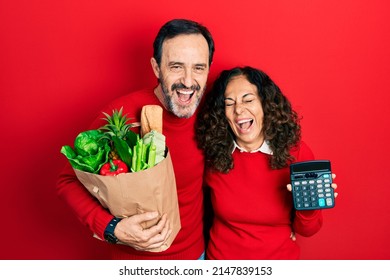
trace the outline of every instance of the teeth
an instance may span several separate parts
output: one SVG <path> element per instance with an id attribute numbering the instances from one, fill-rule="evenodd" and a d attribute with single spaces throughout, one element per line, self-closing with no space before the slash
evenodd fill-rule
<path id="1" fill-rule="evenodd" d="M 183 94 L 191 94 L 194 92 L 192 91 L 187 91 L 177 90 L 178 93 Z"/>
<path id="2" fill-rule="evenodd" d="M 191 99 L 192 95 L 195 92 L 193 91 L 187 91 L 177 90 L 177 94 L 179 98 L 182 102 L 187 102 Z"/>
<path id="3" fill-rule="evenodd" d="M 241 120 L 236 123 L 238 124 L 242 124 L 247 122 L 251 122 L 252 120 L 253 119 L 248 119 L 246 120 Z"/>
<path id="4" fill-rule="evenodd" d="M 242 129 L 247 129 L 252 125 L 253 121 L 253 119 L 245 119 L 247 120 L 243 120 L 237 121 L 237 125 Z"/>

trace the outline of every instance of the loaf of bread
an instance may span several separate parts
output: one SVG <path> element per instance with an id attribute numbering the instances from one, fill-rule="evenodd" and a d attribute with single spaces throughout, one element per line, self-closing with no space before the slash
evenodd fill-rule
<path id="1" fill-rule="evenodd" d="M 160 133 L 162 133 L 163 127 L 163 110 L 161 106 L 157 105 L 146 105 L 142 107 L 141 116 L 141 137 L 142 137 L 146 134 L 152 130 L 154 130 Z"/>

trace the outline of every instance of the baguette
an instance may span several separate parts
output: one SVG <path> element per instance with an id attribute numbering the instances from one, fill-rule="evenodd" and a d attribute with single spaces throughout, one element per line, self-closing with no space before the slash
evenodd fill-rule
<path id="1" fill-rule="evenodd" d="M 152 130 L 154 130 L 160 133 L 162 133 L 163 125 L 163 110 L 161 106 L 157 105 L 144 105 L 141 111 L 141 137 L 142 137 L 146 134 Z"/>

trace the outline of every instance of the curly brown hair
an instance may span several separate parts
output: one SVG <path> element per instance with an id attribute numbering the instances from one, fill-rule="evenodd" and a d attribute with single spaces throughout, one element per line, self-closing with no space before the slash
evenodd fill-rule
<path id="1" fill-rule="evenodd" d="M 206 166 L 224 173 L 228 173 L 234 166 L 233 162 L 232 153 L 235 136 L 228 123 L 225 113 L 225 99 L 224 94 L 227 86 L 232 78 L 242 75 L 246 77 L 248 81 L 257 87 L 258 92 L 264 114 L 263 123 L 263 129 L 264 137 L 274 154 L 270 158 L 270 165 L 272 169 L 279 169 L 285 167 L 294 160 L 293 156 L 290 154 L 290 150 L 297 145 L 301 138 L 301 128 L 299 122 L 298 114 L 293 110 L 289 101 L 283 94 L 280 89 L 270 78 L 267 74 L 260 70 L 247 66 L 222 71 L 218 78 L 215 81 L 210 92 L 206 94 L 203 106 L 201 108 L 197 118 L 196 135 L 198 143 L 198 147 L 204 151 L 206 162 Z"/>

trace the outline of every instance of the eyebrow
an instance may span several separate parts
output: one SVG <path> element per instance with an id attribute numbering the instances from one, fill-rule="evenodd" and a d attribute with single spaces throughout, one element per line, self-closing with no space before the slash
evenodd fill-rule
<path id="1" fill-rule="evenodd" d="M 196 63 L 195 66 L 199 66 L 206 67 L 207 69 L 208 64 L 206 63 Z"/>
<path id="2" fill-rule="evenodd" d="M 172 61 L 167 64 L 170 66 L 175 65 L 179 65 L 183 66 L 186 64 L 182 62 L 180 62 Z M 207 67 L 208 64 L 206 63 L 196 63 L 195 66 L 198 66 Z"/>
<path id="3" fill-rule="evenodd" d="M 184 65 L 184 63 L 180 62 L 173 61 L 168 63 L 169 66 L 174 65 Z"/>

